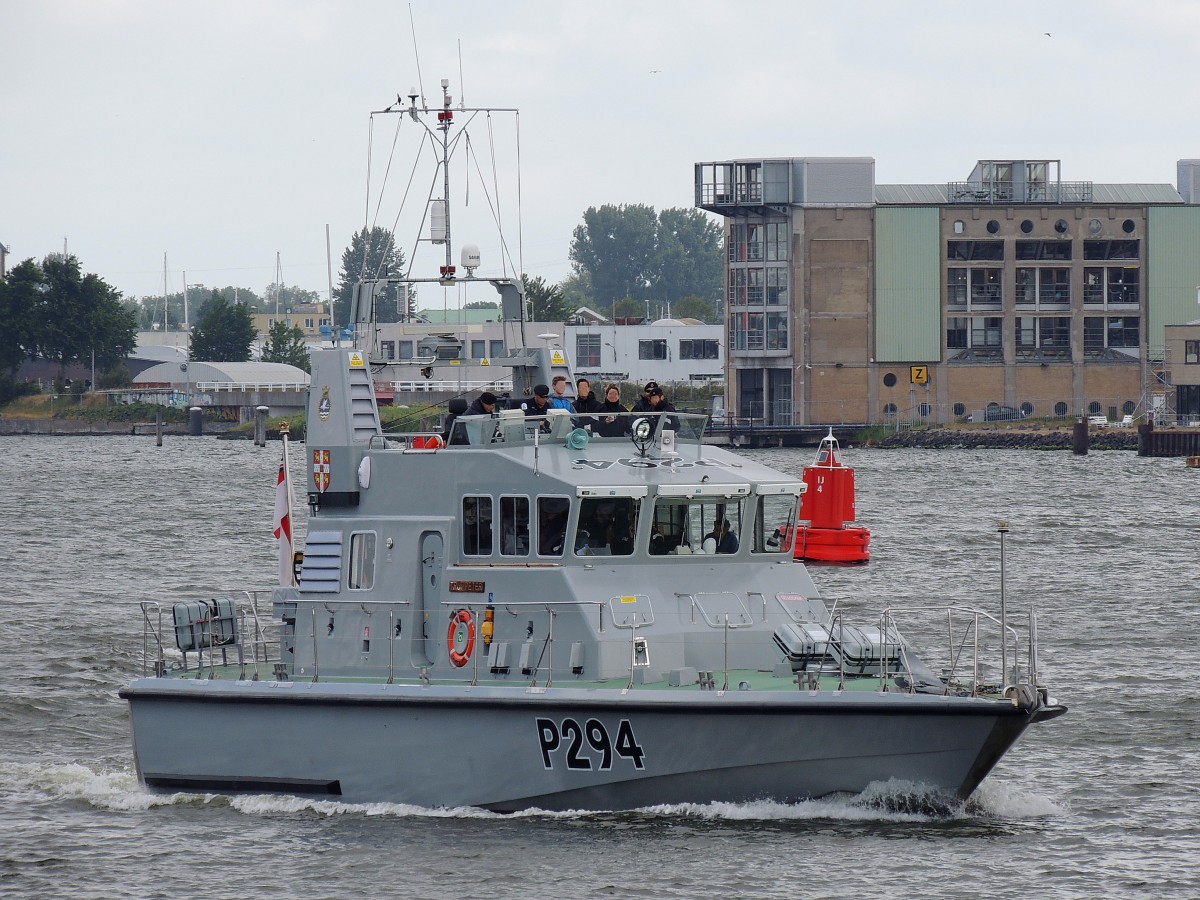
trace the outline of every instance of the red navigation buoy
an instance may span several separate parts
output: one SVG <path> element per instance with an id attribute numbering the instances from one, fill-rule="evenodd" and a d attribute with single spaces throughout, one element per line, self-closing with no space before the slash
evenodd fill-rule
<path id="1" fill-rule="evenodd" d="M 855 521 L 855 500 L 854 469 L 841 464 L 838 459 L 838 443 L 831 430 L 820 443 L 815 462 L 805 468 L 803 478 L 807 488 L 801 501 L 800 520 L 794 552 L 796 560 L 837 563 L 864 563 L 869 561 L 869 528 L 849 524 Z"/>

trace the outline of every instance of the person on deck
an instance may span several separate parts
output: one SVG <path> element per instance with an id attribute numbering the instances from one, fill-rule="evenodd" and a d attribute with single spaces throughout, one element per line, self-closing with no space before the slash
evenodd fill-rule
<path id="1" fill-rule="evenodd" d="M 561 375 L 557 375 L 552 378 L 551 388 L 552 392 L 549 398 L 549 403 L 551 408 L 564 409 L 570 411 L 573 409 L 571 398 L 565 394 L 567 383 L 566 377 Z"/>
<path id="2" fill-rule="evenodd" d="M 574 411 L 579 414 L 595 413 L 600 410 L 601 404 L 592 391 L 589 379 L 580 377 L 576 382 L 577 390 L 576 398 L 573 404 Z M 576 425 L 595 432 L 599 421 L 592 415 L 580 415 L 576 420 Z"/>
<path id="3" fill-rule="evenodd" d="M 495 411 L 497 403 L 497 398 L 493 393 L 485 391 L 475 400 L 470 405 L 467 409 L 465 415 L 492 415 Z"/>
<path id="4" fill-rule="evenodd" d="M 598 408 L 598 424 L 595 429 L 603 437 L 619 437 L 629 431 L 629 417 L 624 415 L 627 411 L 620 402 L 620 391 L 616 383 L 609 383 L 605 389 L 605 400 Z"/>
<path id="5" fill-rule="evenodd" d="M 632 412 L 646 412 L 651 411 L 650 397 L 652 392 L 660 389 L 656 381 L 651 381 L 646 384 L 640 397 L 636 400 L 631 409 Z"/>

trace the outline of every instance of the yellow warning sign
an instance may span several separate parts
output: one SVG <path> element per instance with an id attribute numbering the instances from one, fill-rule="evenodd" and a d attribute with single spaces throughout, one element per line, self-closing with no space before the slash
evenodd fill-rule
<path id="1" fill-rule="evenodd" d="M 553 350 L 551 358 L 551 363 L 554 365 L 565 365 L 566 363 L 564 355 L 561 350 Z"/>
<path id="2" fill-rule="evenodd" d="M 361 368 L 365 365 L 363 357 L 361 353 L 355 351 L 350 353 L 349 358 L 349 364 L 350 368 Z"/>
<path id="3" fill-rule="evenodd" d="M 621 603 L 637 603 L 637 596 L 623 596 L 619 599 Z"/>
<path id="4" fill-rule="evenodd" d="M 490 366 L 490 362 L 486 357 L 479 361 L 481 366 Z"/>
<path id="5" fill-rule="evenodd" d="M 927 383 L 928 379 L 928 367 L 924 365 L 910 366 L 910 380 L 912 384 L 918 384 L 923 385 Z"/>

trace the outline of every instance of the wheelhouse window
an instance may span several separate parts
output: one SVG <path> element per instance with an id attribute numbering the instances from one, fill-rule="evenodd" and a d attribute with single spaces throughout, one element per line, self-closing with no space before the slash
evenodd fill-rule
<path id="1" fill-rule="evenodd" d="M 570 507 L 570 500 L 566 497 L 538 497 L 538 555 L 559 557 L 563 555 Z"/>
<path id="2" fill-rule="evenodd" d="M 405 360 L 413 358 L 413 341 L 409 340 L 397 342 L 398 359 Z"/>
<path id="3" fill-rule="evenodd" d="M 528 556 L 530 547 L 529 535 L 530 525 L 530 502 L 527 496 L 500 496 L 501 556 Z"/>
<path id="4" fill-rule="evenodd" d="M 791 494 L 772 494 L 755 498 L 754 524 L 752 534 L 751 553 L 792 554 L 798 514 L 798 496 Z"/>
<path id="5" fill-rule="evenodd" d="M 581 556 L 627 556 L 633 553 L 640 510 L 640 499 L 627 497 L 605 497 L 601 498 L 585 498 L 581 501 L 578 521 L 573 542 L 574 554 Z"/>
<path id="6" fill-rule="evenodd" d="M 396 358 L 395 353 L 395 341 L 389 340 L 384 340 L 380 342 L 380 351 L 383 358 L 391 360 Z"/>
<path id="7" fill-rule="evenodd" d="M 743 499 L 713 498 L 682 499 L 669 497 L 658 499 L 655 503 L 647 549 L 651 555 L 704 555 L 737 553 L 739 547 L 743 513 Z"/>
<path id="8" fill-rule="evenodd" d="M 347 587 L 352 590 L 368 590 L 373 587 L 374 579 L 376 536 L 374 532 L 360 532 L 351 534 L 350 543 L 349 566 Z"/>
<path id="9" fill-rule="evenodd" d="M 464 556 L 490 556 L 493 548 L 493 529 L 492 500 L 491 496 L 464 496 L 463 501 L 462 536 Z"/>

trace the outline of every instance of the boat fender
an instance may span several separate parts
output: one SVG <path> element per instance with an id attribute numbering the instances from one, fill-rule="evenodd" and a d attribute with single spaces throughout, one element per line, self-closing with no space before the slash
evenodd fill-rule
<path id="1" fill-rule="evenodd" d="M 453 666 L 460 668 L 466 665 L 469 661 L 474 649 L 476 637 L 475 623 L 469 609 L 460 609 L 452 614 L 447 637 L 447 641 L 450 661 Z"/>

